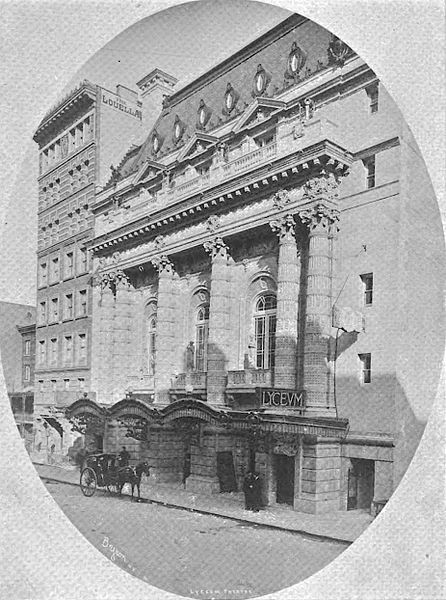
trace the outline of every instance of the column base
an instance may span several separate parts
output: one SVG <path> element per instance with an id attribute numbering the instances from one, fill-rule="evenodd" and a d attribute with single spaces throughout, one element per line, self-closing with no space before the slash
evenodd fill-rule
<path id="1" fill-rule="evenodd" d="M 180 473 L 174 471 L 170 471 L 166 469 L 158 467 L 150 467 L 150 476 L 148 479 L 149 483 L 155 484 L 174 483 L 181 483 L 182 477 Z"/>
<path id="2" fill-rule="evenodd" d="M 218 493 L 220 492 L 220 483 L 217 477 L 210 477 L 195 475 L 190 475 L 186 481 L 186 491 L 194 492 L 208 495 Z"/>
<path id="3" fill-rule="evenodd" d="M 300 512 L 311 514 L 322 514 L 336 512 L 340 510 L 340 497 L 332 499 L 309 499 L 295 498 L 294 503 L 294 510 Z"/>

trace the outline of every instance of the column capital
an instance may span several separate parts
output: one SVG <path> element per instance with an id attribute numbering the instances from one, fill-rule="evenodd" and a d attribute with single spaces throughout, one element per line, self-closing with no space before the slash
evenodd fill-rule
<path id="1" fill-rule="evenodd" d="M 119 269 L 115 269 L 106 273 L 100 272 L 96 273 L 93 277 L 93 285 L 101 287 L 101 291 L 108 288 L 115 294 L 116 290 L 119 285 L 124 286 L 130 286 L 130 281 L 127 275 L 123 270 Z"/>
<path id="2" fill-rule="evenodd" d="M 279 242 L 283 242 L 286 238 L 295 237 L 295 226 L 296 224 L 294 218 L 290 213 L 288 215 L 280 217 L 276 219 L 270 221 L 269 224 L 273 232 L 277 234 L 279 238 Z"/>
<path id="3" fill-rule="evenodd" d="M 322 170 L 319 174 L 312 177 L 308 177 L 303 186 L 304 195 L 304 199 L 309 200 L 327 200 L 335 203 L 339 197 L 339 179 L 333 172 Z"/>
<path id="4" fill-rule="evenodd" d="M 167 255 L 160 255 L 153 258 L 151 262 L 154 268 L 158 271 L 159 275 L 165 274 L 169 275 L 173 274 L 174 269 L 173 264 L 170 260 Z"/>
<path id="5" fill-rule="evenodd" d="M 206 252 L 210 255 L 213 260 L 217 258 L 221 258 L 226 259 L 228 258 L 228 252 L 229 248 L 224 242 L 223 237 L 217 236 L 212 239 L 204 242 L 203 246 Z"/>
<path id="6" fill-rule="evenodd" d="M 327 230 L 327 232 L 338 231 L 339 214 L 339 210 L 321 203 L 317 203 L 310 208 L 300 212 L 299 216 L 303 224 L 307 225 L 310 231 L 310 232 L 320 228 Z"/>

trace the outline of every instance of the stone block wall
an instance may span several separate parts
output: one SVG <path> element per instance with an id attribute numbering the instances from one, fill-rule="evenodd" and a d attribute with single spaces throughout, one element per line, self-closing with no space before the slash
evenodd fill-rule
<path id="1" fill-rule="evenodd" d="M 294 510 L 315 514 L 324 513 L 339 510 L 340 506 L 341 455 L 339 443 L 303 443 L 303 449 L 301 479 L 301 489 L 299 497 L 295 501 Z"/>

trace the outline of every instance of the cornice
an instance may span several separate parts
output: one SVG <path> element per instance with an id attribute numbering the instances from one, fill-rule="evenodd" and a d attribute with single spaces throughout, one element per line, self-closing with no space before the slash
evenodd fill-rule
<path id="1" fill-rule="evenodd" d="M 323 159 L 336 164 L 339 169 L 346 169 L 351 163 L 351 155 L 341 147 L 325 139 L 302 151 L 298 151 L 272 162 L 264 163 L 254 170 L 224 182 L 204 192 L 199 192 L 183 200 L 161 209 L 132 223 L 127 224 L 112 232 L 95 238 L 90 248 L 98 247 L 104 244 L 118 243 L 113 241 L 141 230 L 137 235 L 152 231 L 160 231 L 173 223 L 176 224 L 191 217 L 196 212 L 208 212 L 209 207 L 216 206 L 243 194 L 249 193 L 258 189 L 264 189 L 281 181 L 288 182 L 291 177 L 298 174 L 302 175 L 310 171 L 313 166 L 319 167 Z"/>
<path id="2" fill-rule="evenodd" d="M 38 143 L 44 137 L 45 131 L 49 126 L 81 100 L 85 97 L 88 97 L 93 103 L 96 99 L 97 86 L 85 79 L 77 88 L 73 90 L 47 113 L 39 124 L 32 139 Z"/>

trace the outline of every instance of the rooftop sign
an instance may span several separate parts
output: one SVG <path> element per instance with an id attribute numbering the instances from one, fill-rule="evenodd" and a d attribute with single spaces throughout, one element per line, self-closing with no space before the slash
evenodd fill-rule
<path id="1" fill-rule="evenodd" d="M 122 97 L 118 95 L 105 90 L 101 90 L 101 103 L 115 110 L 123 112 L 129 115 L 140 120 L 142 119 L 142 113 L 141 109 L 137 105 Z"/>

